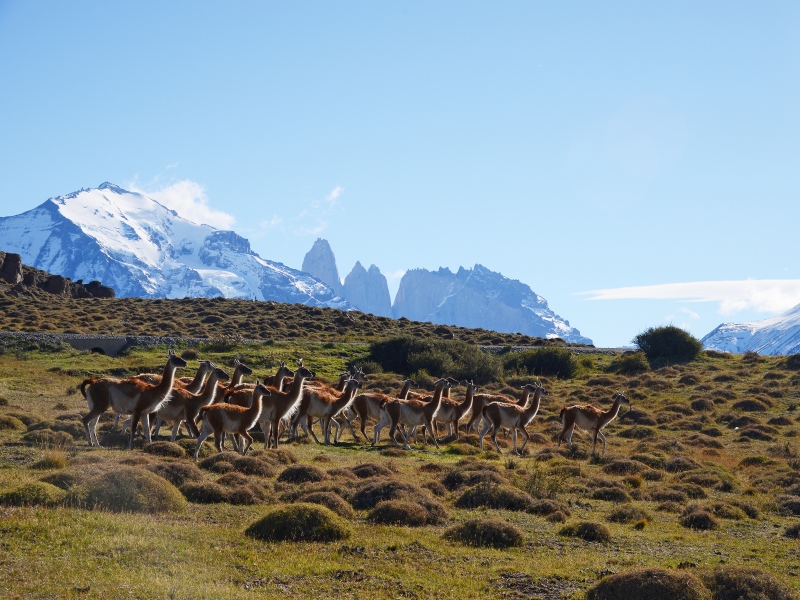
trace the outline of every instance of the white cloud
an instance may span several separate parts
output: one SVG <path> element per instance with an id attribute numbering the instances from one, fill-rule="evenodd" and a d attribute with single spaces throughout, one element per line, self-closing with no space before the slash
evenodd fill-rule
<path id="1" fill-rule="evenodd" d="M 701 318 L 700 314 L 685 307 L 682 307 L 678 310 L 681 312 L 696 320 L 701 319 Z"/>
<path id="2" fill-rule="evenodd" d="M 338 200 L 343 193 L 345 189 L 341 186 L 336 186 L 325 198 L 326 202 L 332 207 Z"/>
<path id="3" fill-rule="evenodd" d="M 269 229 L 277 227 L 283 223 L 283 219 L 275 215 L 270 219 L 262 220 L 259 224 L 259 229 Z"/>
<path id="4" fill-rule="evenodd" d="M 718 310 L 722 314 L 728 315 L 749 309 L 776 314 L 787 311 L 800 303 L 800 280 L 742 280 L 740 281 L 712 281 L 665 284 L 604 289 L 581 292 L 577 295 L 587 295 L 589 300 L 628 300 L 632 299 L 681 300 L 693 302 L 719 302 Z"/>
<path id="5" fill-rule="evenodd" d="M 388 279 L 393 280 L 401 279 L 405 275 L 406 271 L 405 269 L 400 269 L 388 275 Z"/>
<path id="6" fill-rule="evenodd" d="M 223 230 L 232 228 L 235 222 L 235 217 L 227 213 L 213 209 L 210 205 L 204 186 L 191 180 L 184 180 L 155 189 L 143 189 L 135 182 L 127 184 L 129 190 L 147 195 L 165 206 L 175 211 L 181 216 L 196 223 L 209 225 Z"/>

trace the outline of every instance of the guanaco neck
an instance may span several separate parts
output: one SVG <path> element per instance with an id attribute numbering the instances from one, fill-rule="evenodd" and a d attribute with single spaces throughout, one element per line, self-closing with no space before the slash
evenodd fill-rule
<path id="1" fill-rule="evenodd" d="M 237 386 L 241 384 L 244 376 L 244 370 L 238 364 L 235 369 L 232 377 L 228 385 L 228 389 L 233 390 Z"/>
<path id="2" fill-rule="evenodd" d="M 339 392 L 345 392 L 347 382 L 351 379 L 348 373 L 341 374 L 337 383 L 334 389 Z"/>
<path id="3" fill-rule="evenodd" d="M 333 403 L 334 411 L 338 412 L 352 401 L 356 394 L 359 387 L 357 380 L 353 379 L 347 381 L 340 397 L 340 398 Z"/>
<path id="4" fill-rule="evenodd" d="M 528 408 L 525 409 L 523 413 L 523 418 L 526 423 L 533 419 L 538 412 L 540 407 L 541 397 L 544 391 L 542 387 L 537 387 L 536 391 L 533 394 L 533 400 Z"/>
<path id="5" fill-rule="evenodd" d="M 444 382 L 435 387 L 434 395 L 430 403 L 425 406 L 425 409 L 428 409 L 430 411 L 430 415 L 435 415 L 439 409 L 443 397 L 443 393 L 446 388 Z"/>
<path id="6" fill-rule="evenodd" d="M 165 396 L 173 389 L 175 373 L 178 367 L 170 358 L 167 362 L 164 369 L 161 380 L 157 385 L 153 387 L 153 390 L 158 393 Z"/>
<path id="7" fill-rule="evenodd" d="M 522 388 L 520 398 L 518 402 L 518 406 L 527 407 L 530 398 L 532 393 L 534 393 L 527 385 Z"/>
<path id="8" fill-rule="evenodd" d="M 250 407 L 245 410 L 244 413 L 246 419 L 256 419 L 260 416 L 262 408 L 262 399 L 264 395 L 264 390 L 257 387 L 254 389 L 252 401 Z"/>
<path id="9" fill-rule="evenodd" d="M 206 375 L 209 371 L 210 367 L 207 362 L 201 362 L 196 374 L 190 384 L 186 386 L 186 389 L 192 393 L 195 394 L 199 393 L 202 388 L 204 379 Z"/>
<path id="10" fill-rule="evenodd" d="M 598 425 L 605 424 L 616 418 L 620 410 L 622 402 L 624 396 L 618 395 L 615 399 L 614 403 L 609 410 L 602 413 L 598 420 L 599 421 Z"/>
<path id="11" fill-rule="evenodd" d="M 407 399 L 411 386 L 411 380 L 405 380 L 403 384 L 403 386 L 398 396 L 398 398 L 403 399 L 403 400 Z"/>
<path id="12" fill-rule="evenodd" d="M 215 397 L 217 389 L 217 384 L 219 377 L 216 371 L 212 370 L 200 395 L 199 398 L 201 405 L 207 405 L 212 403 Z"/>
<path id="13" fill-rule="evenodd" d="M 307 376 L 297 372 L 295 375 L 292 386 L 289 392 L 279 392 L 283 395 L 283 399 L 287 402 L 288 407 L 295 403 L 294 402 L 298 401 L 301 396 L 304 382 Z"/>
<path id="14" fill-rule="evenodd" d="M 457 411 L 460 416 L 462 416 L 468 412 L 472 406 L 475 387 L 469 384 L 468 383 L 466 391 L 465 399 L 458 407 Z"/>

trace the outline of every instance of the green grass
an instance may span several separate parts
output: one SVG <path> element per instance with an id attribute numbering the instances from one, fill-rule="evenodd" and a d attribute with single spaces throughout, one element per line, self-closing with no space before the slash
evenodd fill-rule
<path id="1" fill-rule="evenodd" d="M 0 495 L 43 479 L 80 485 L 97 476 L 129 466 L 178 476 L 192 471 L 192 482 L 250 494 L 247 499 L 211 504 L 190 503 L 167 514 L 132 514 L 54 506 L 0 506 L 0 597 L 177 597 L 289 597 L 470 598 L 520 595 L 579 599 L 608 572 L 623 573 L 636 568 L 686 568 L 700 579 L 722 565 L 762 569 L 800 596 L 796 539 L 784 534 L 798 519 L 785 510 L 800 493 L 800 425 L 797 421 L 800 375 L 781 358 L 748 359 L 707 354 L 690 363 L 627 376 L 609 369 L 613 356 L 579 356 L 580 370 L 572 379 L 543 378 L 547 393 L 538 416 L 528 430 L 532 437 L 522 458 L 494 454 L 468 456 L 451 450 L 456 445 L 416 446 L 412 452 L 383 454 L 389 442 L 376 449 L 345 434 L 339 446 L 324 447 L 308 442 L 284 444 L 300 465 L 317 467 L 327 474 L 321 481 L 285 482 L 277 478 L 293 459 L 254 445 L 256 458 L 271 469 L 234 468 L 226 474 L 210 469 L 191 470 L 192 457 L 175 458 L 122 449 L 125 438 L 108 434 L 110 415 L 100 422 L 101 449 L 90 449 L 76 424 L 87 408 L 83 396 L 72 391 L 85 375 L 123 375 L 162 369 L 164 347 L 112 358 L 64 349 L 52 351 L 10 349 L 0 356 L 0 414 L 15 426 L 0 429 Z M 439 523 L 417 527 L 372 524 L 369 519 L 371 507 L 343 511 L 352 533 L 348 539 L 329 543 L 262 542 L 245 536 L 246 528 L 272 510 L 314 494 L 351 504 L 358 487 L 381 478 L 441 491 L 435 498 L 447 510 Z M 227 350 L 196 348 L 199 356 L 229 366 L 236 356 L 254 369 L 254 378 L 272 374 L 279 360 L 301 359 L 330 383 L 347 365 L 367 357 L 369 345 L 294 341 L 269 344 L 238 344 Z M 633 410 L 607 427 L 607 456 L 590 458 L 591 439 L 576 432 L 574 450 L 555 446 L 559 410 L 564 404 L 592 403 L 607 409 L 615 389 L 626 390 Z M 445 532 L 475 518 L 500 520 L 522 531 L 521 544 L 503 550 L 469 546 L 446 539 Z M 502 485 L 535 497 L 530 509 L 457 508 L 457 501 L 472 485 L 482 485 L 487 496 Z M 585 522 L 602 523 L 610 532 L 610 542 L 602 544 L 559 534 L 563 527 Z M 689 505 L 713 514 L 719 527 L 701 532 L 681 525 Z M 63 431 L 74 438 L 71 444 L 57 447 L 25 437 L 30 431 Z M 390 372 L 371 375 L 366 389 L 398 391 L 402 377 Z M 518 375 L 482 386 L 479 392 L 510 393 L 526 380 Z M 568 511 L 566 525 L 535 506 L 544 499 Z M 742 412 L 734 404 L 753 398 L 767 406 L 766 412 Z M 740 431 L 756 428 L 771 439 L 741 437 Z M 351 469 L 365 463 L 379 464 L 357 470 L 375 477 L 359 479 Z M 737 430 L 728 425 L 745 416 L 755 420 Z M 646 426 L 649 436 L 622 434 Z M 601 498 L 631 498 L 622 505 Z M 649 524 L 636 529 L 642 514 Z M 453 397 L 461 398 L 462 387 L 453 389 Z"/>

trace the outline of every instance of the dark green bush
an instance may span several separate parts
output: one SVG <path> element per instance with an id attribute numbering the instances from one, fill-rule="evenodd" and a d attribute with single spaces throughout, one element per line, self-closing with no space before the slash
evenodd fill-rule
<path id="1" fill-rule="evenodd" d="M 447 539 L 478 547 L 507 548 L 521 545 L 524 539 L 523 532 L 513 525 L 497 519 L 470 519 L 448 530 L 444 535 Z"/>
<path id="2" fill-rule="evenodd" d="M 611 575 L 602 579 L 587 591 L 587 600 L 629 600 L 636 599 L 659 600 L 711 600 L 711 594 L 696 577 L 689 573 L 656 568 L 644 568 Z"/>
<path id="3" fill-rule="evenodd" d="M 564 348 L 546 347 L 533 350 L 506 354 L 503 366 L 507 373 L 521 374 L 520 373 L 536 376 L 556 377 L 562 379 L 572 378 L 578 370 L 578 364 L 570 350 Z"/>
<path id="4" fill-rule="evenodd" d="M 502 373 L 502 367 L 499 359 L 493 355 L 484 353 L 477 346 L 458 340 L 426 339 L 409 336 L 399 336 L 372 343 L 368 359 L 380 365 L 383 370 L 408 376 L 415 372 L 423 370 L 436 376 L 450 376 L 460 379 L 472 379 L 479 385 L 499 380 Z"/>
<path id="5" fill-rule="evenodd" d="M 256 539 L 267 541 L 324 542 L 336 541 L 348 538 L 351 534 L 350 526 L 346 521 L 327 508 L 316 504 L 299 503 L 277 508 L 248 527 L 245 534 Z"/>
<path id="6" fill-rule="evenodd" d="M 91 478 L 84 484 L 71 488 L 65 500 L 69 505 L 90 509 L 96 508 L 118 512 L 132 512 L 153 513 L 180 510 L 185 504 L 185 499 L 172 484 L 151 472 L 140 468 L 124 466 Z"/>
<path id="7" fill-rule="evenodd" d="M 784 585 L 775 579 L 768 573 L 756 569 L 744 567 L 720 567 L 703 577 L 704 583 L 712 591 L 712 600 L 795 600 L 796 596 Z"/>
<path id="8" fill-rule="evenodd" d="M 0 505 L 23 506 L 33 506 L 37 505 L 50 506 L 54 505 L 61 501 L 65 495 L 64 490 L 49 483 L 40 481 L 25 484 L 15 489 L 0 495 Z"/>
<path id="9" fill-rule="evenodd" d="M 655 364 L 659 366 L 665 364 L 695 360 L 702 350 L 702 343 L 688 332 L 678 327 L 670 325 L 654 328 L 650 328 L 637 335 L 632 341 L 646 356 L 651 365 Z"/>

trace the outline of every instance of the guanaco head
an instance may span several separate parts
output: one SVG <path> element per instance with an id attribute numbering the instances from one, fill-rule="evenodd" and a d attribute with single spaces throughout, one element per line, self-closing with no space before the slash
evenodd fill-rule
<path id="1" fill-rule="evenodd" d="M 253 372 L 251 368 L 240 362 L 237 357 L 233 362 L 235 370 L 239 370 L 237 371 L 244 376 L 250 376 Z"/>
<path id="2" fill-rule="evenodd" d="M 315 378 L 315 373 L 306 367 L 301 365 L 295 372 L 295 377 L 299 377 L 306 380 Z"/>
<path id="3" fill-rule="evenodd" d="M 295 372 L 289 369 L 283 361 L 280 361 L 277 376 L 280 377 L 293 377 L 295 374 Z M 302 358 L 298 362 L 302 368 Z"/>
<path id="4" fill-rule="evenodd" d="M 411 387 L 417 387 L 417 385 L 415 381 L 410 379 L 407 379 L 402 382 L 404 386 L 406 384 L 407 384 Z"/>
<path id="5" fill-rule="evenodd" d="M 175 354 L 173 350 L 169 350 L 168 355 L 168 363 L 171 367 L 176 368 L 184 368 L 188 365 L 185 360 L 179 356 Z"/>
<path id="6" fill-rule="evenodd" d="M 271 394 L 268 388 L 261 383 L 257 379 L 253 394 L 253 398 L 264 396 L 270 396 Z"/>
<path id="7" fill-rule="evenodd" d="M 460 381 L 456 379 L 451 377 L 446 377 L 448 378 L 444 378 L 452 385 L 450 387 L 456 386 L 460 385 Z"/>
<path id="8" fill-rule="evenodd" d="M 473 380 L 468 380 L 470 381 L 465 380 L 465 384 L 467 388 L 467 392 L 469 393 L 473 393 L 473 394 L 477 391 L 478 387 L 476 384 L 474 384 Z"/>
<path id="9" fill-rule="evenodd" d="M 363 372 L 362 368 L 354 367 L 354 371 L 351 377 L 362 383 L 368 381 L 368 376 Z"/>
<path id="10" fill-rule="evenodd" d="M 629 411 L 631 410 L 632 404 L 628 398 L 626 397 L 624 392 L 615 391 L 614 400 L 615 402 L 619 401 L 621 403 L 619 404 L 627 403 L 629 406 Z"/>
<path id="11" fill-rule="evenodd" d="M 227 372 L 221 368 L 215 366 L 214 364 L 214 371 L 213 371 L 219 381 L 228 381 L 230 378 Z"/>

